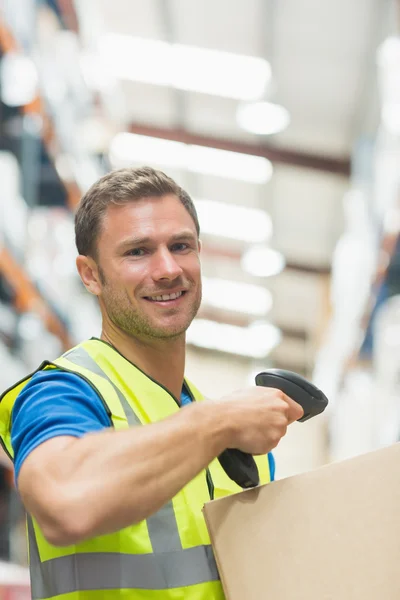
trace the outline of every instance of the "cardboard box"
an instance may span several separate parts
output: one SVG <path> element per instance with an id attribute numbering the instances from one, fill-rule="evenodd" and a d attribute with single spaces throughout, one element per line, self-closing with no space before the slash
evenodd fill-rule
<path id="1" fill-rule="evenodd" d="M 227 600 L 400 600 L 400 443 L 396 445 L 257 488 L 207 503 L 204 512 Z"/>

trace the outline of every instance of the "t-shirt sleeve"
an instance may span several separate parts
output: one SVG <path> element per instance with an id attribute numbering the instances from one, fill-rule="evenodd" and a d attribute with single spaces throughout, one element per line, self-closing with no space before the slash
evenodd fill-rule
<path id="1" fill-rule="evenodd" d="M 68 436 L 81 437 L 87 433 L 99 431 L 112 425 L 103 402 L 91 385 L 78 375 L 58 370 L 38 371 L 19 394 L 15 402 L 12 413 L 12 420 L 11 441 L 14 452 L 15 479 L 17 479 L 22 464 L 29 454 L 40 444 L 54 437 L 61 436 Z"/>
<path id="2" fill-rule="evenodd" d="M 274 455 L 270 452 L 269 454 L 268 452 L 268 457 L 270 473 L 270 480 L 271 482 L 275 480 L 275 471 L 276 467 L 275 464 L 275 460 Z"/>

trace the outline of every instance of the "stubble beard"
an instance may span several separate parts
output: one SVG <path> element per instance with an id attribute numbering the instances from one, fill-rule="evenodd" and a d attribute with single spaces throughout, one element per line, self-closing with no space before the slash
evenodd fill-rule
<path id="1" fill-rule="evenodd" d="M 113 324 L 130 336 L 140 339 L 148 338 L 165 340 L 178 338 L 184 334 L 198 312 L 201 302 L 201 287 L 200 287 L 190 306 L 186 308 L 188 315 L 184 322 L 174 327 L 158 326 L 152 322 L 151 317 L 133 307 L 131 299 L 126 291 L 121 292 L 117 292 L 104 280 L 102 297 L 105 309 L 109 318 Z"/>

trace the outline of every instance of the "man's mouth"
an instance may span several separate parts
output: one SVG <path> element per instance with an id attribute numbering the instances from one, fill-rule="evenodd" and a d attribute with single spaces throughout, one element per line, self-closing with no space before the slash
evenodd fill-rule
<path id="1" fill-rule="evenodd" d="M 180 291 L 174 293 L 166 294 L 151 296 L 146 296 L 145 299 L 149 301 L 156 302 L 163 302 L 176 300 L 186 293 L 186 291 Z"/>

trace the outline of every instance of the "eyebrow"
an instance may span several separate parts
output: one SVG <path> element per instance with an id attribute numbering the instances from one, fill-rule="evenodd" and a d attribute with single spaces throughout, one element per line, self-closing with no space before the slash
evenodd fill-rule
<path id="1" fill-rule="evenodd" d="M 143 237 L 133 237 L 125 240 L 120 243 L 117 248 L 119 250 L 123 250 L 129 247 L 145 245 L 153 242 L 155 240 L 147 235 Z M 197 238 L 192 231 L 188 230 L 174 234 L 170 237 L 168 241 L 170 243 L 186 240 L 197 241 Z"/>

